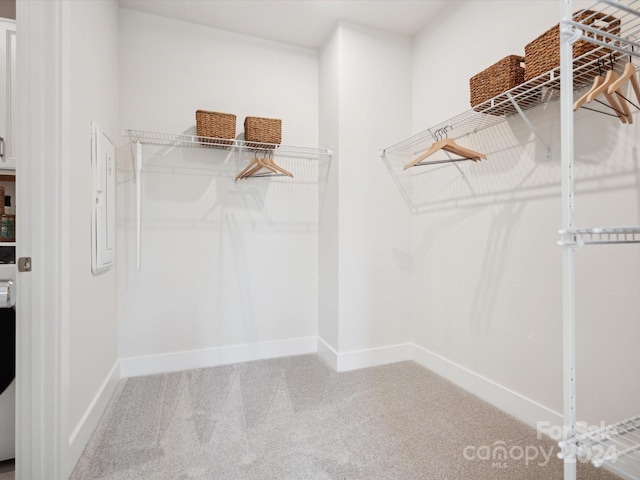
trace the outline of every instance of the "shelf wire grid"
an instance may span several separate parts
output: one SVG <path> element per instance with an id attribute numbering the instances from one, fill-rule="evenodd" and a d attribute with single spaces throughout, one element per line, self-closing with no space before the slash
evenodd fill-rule
<path id="1" fill-rule="evenodd" d="M 601 0 L 590 7 L 580 12 L 592 12 L 589 16 L 585 15 L 581 20 L 568 20 L 564 23 L 575 27 L 582 32 L 581 39 L 598 46 L 604 47 L 625 55 L 631 55 L 637 58 L 640 57 L 640 45 L 638 36 L 640 31 L 640 0 Z M 606 30 L 601 28 L 603 19 L 610 23 L 613 19 L 619 23 L 619 28 Z"/>
<path id="2" fill-rule="evenodd" d="M 579 457 L 589 459 L 594 466 L 599 467 L 606 465 L 620 472 L 638 474 L 640 470 L 640 415 L 639 415 L 599 429 L 577 434 L 575 438 L 576 453 Z"/>
<path id="3" fill-rule="evenodd" d="M 585 245 L 612 244 L 640 243 L 640 227 L 610 227 L 608 228 L 580 228 L 564 230 L 559 230 L 560 235 L 570 239 L 565 243 L 574 243 L 578 242 Z"/>
<path id="4" fill-rule="evenodd" d="M 447 136 L 453 139 L 465 137 L 502 123 L 510 116 L 517 115 L 517 111 L 509 97 L 524 111 L 559 100 L 560 96 L 560 66 L 552 70 L 513 88 L 471 109 L 433 126 L 406 139 L 381 150 L 383 156 L 398 153 L 415 155 L 429 148 L 432 143 L 440 138 L 435 133 L 447 127 Z M 632 54 L 630 45 L 620 47 L 621 52 L 613 52 L 605 46 L 600 46 L 574 59 L 574 92 L 592 85 L 595 74 L 610 68 L 612 64 L 617 71 L 622 70 L 622 65 L 616 61 L 623 53 Z M 628 33 L 636 36 L 640 29 L 640 24 Z"/>
<path id="5" fill-rule="evenodd" d="M 174 147 L 194 147 L 220 149 L 243 152 L 248 151 L 259 153 L 270 154 L 274 156 L 314 160 L 321 156 L 332 156 L 332 150 L 326 149 L 281 144 L 277 145 L 265 143 L 251 142 L 235 139 L 224 139 L 183 134 L 174 134 L 134 130 L 124 129 L 123 135 L 128 136 L 131 142 L 152 145 Z"/>
<path id="6" fill-rule="evenodd" d="M 483 176 L 496 164 L 495 170 L 502 168 L 520 168 L 514 165 L 510 167 L 509 152 L 517 149 L 535 152 L 513 141 L 523 124 L 533 131 L 547 150 L 547 160 L 551 160 L 549 148 L 545 140 L 551 133 L 552 123 L 543 121 L 541 126 L 536 107 L 541 107 L 560 99 L 560 66 L 473 108 L 388 147 L 380 150 L 384 162 L 409 207 L 415 212 L 432 208 L 434 198 L 424 196 L 425 187 L 432 193 L 434 188 L 444 187 L 439 184 L 440 180 L 425 180 L 425 176 L 442 175 L 443 169 L 449 169 L 453 172 L 445 177 L 445 181 L 460 177 L 469 188 L 462 196 L 454 193 L 451 204 L 457 204 L 458 200 L 471 201 L 478 196 L 473 180 Z M 601 1 L 601 6 L 588 8 L 595 11 L 607 8 L 607 15 L 612 15 L 621 21 L 620 39 L 599 45 L 573 60 L 573 87 L 576 97 L 592 86 L 595 75 L 604 73 L 612 66 L 619 73 L 630 59 L 638 72 L 640 62 L 637 58 L 640 48 L 636 49 L 634 43 L 640 35 L 640 23 L 636 13 L 616 12 L 615 7 Z M 447 153 L 436 155 L 405 171 L 403 166 L 441 138 L 437 133 L 448 126 L 446 136 L 453 139 L 469 137 L 462 145 L 483 152 L 489 157 L 487 162 L 476 168 L 475 162 L 462 162 Z M 511 99 L 517 104 L 526 116 L 521 123 L 518 113 Z M 640 7 L 640 0 L 628 2 L 631 10 Z M 552 183 L 550 177 L 535 183 L 543 186 Z M 595 109 L 611 114 L 606 108 L 598 105 Z M 590 117 L 584 112 L 580 119 L 586 120 Z M 550 161 L 549 168 L 556 163 Z M 525 118 L 530 117 L 534 124 Z M 619 50 L 607 48 L 614 46 Z"/>

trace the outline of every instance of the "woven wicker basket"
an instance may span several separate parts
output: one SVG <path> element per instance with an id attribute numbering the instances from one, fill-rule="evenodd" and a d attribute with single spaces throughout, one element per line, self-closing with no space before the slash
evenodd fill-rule
<path id="1" fill-rule="evenodd" d="M 236 134 L 236 116 L 232 114 L 201 110 L 196 110 L 196 127 L 197 135 L 203 137 L 210 137 L 216 139 L 226 139 L 235 140 Z M 202 139 L 203 144 L 211 143 L 220 144 L 231 144 L 233 141 L 217 140 L 208 139 Z"/>
<path id="2" fill-rule="evenodd" d="M 560 38 L 559 23 L 525 46 L 525 80 L 527 81 L 556 68 L 560 65 Z M 588 10 L 573 13 L 573 20 L 617 36 L 620 32 L 620 20 L 613 16 Z M 579 39 L 573 46 L 573 59 L 577 58 L 597 48 L 599 46 Z M 580 63 L 585 64 L 597 57 L 611 53 L 611 49 L 601 48 L 593 56 L 587 55 Z M 587 32 L 588 36 L 594 37 L 598 40 L 608 42 L 609 40 L 600 36 Z"/>
<path id="3" fill-rule="evenodd" d="M 470 101 L 472 108 L 511 89 L 521 84 L 524 80 L 524 58 L 520 56 L 512 55 L 506 57 L 479 73 L 470 78 Z"/>
<path id="4" fill-rule="evenodd" d="M 0 185 L 0 214 L 4 214 L 5 212 L 5 187 Z"/>
<path id="5" fill-rule="evenodd" d="M 244 122 L 245 134 L 245 140 L 248 146 L 258 148 L 274 148 L 281 143 L 282 131 L 282 119 L 277 119 L 254 117 L 246 117 Z M 272 145 L 259 145 L 250 142 L 258 142 Z"/>

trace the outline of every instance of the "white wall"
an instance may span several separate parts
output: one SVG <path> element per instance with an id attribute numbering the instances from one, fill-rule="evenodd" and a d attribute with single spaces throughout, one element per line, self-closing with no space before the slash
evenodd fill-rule
<path id="1" fill-rule="evenodd" d="M 297 145 L 318 146 L 318 56 L 316 51 L 268 41 L 125 9 L 121 9 L 121 59 L 120 78 L 122 89 L 120 105 L 123 128 L 175 133 L 186 131 L 195 126 L 195 110 L 202 109 L 237 114 L 237 133 L 243 132 L 243 121 L 246 116 L 283 118 L 283 143 Z"/>
<path id="2" fill-rule="evenodd" d="M 435 169 L 430 175 L 429 212 L 413 216 L 414 303 L 412 336 L 417 345 L 556 412 L 562 411 L 562 306 L 561 249 L 555 245 L 560 227 L 559 104 L 553 104 L 528 113 L 553 151 L 550 159 L 517 117 L 498 127 L 461 140 L 461 144 L 483 148 L 489 156 L 485 163 L 461 165 L 466 181 L 455 168 Z M 592 422 L 619 420 L 636 413 L 640 393 L 629 367 L 638 364 L 640 356 L 632 341 L 640 332 L 637 322 L 640 250 L 636 245 L 589 247 L 577 252 L 578 408 L 579 418 Z M 523 54 L 525 45 L 559 20 L 559 2 L 468 2 L 457 2 L 417 36 L 414 49 L 413 130 L 417 132 L 468 109 L 468 78 L 508 54 Z M 576 116 L 577 199 L 576 226 L 637 225 L 640 220 L 636 126 L 622 126 L 613 118 L 581 111 Z"/>
<path id="3" fill-rule="evenodd" d="M 433 174 L 433 203 L 428 213 L 411 216 L 379 156 L 378 149 L 468 109 L 468 78 L 509 53 L 523 53 L 525 44 L 558 20 L 558 2 L 455 2 L 414 40 L 342 23 L 319 52 L 261 40 L 126 10 L 120 10 L 119 102 L 112 100 L 116 80 L 107 76 L 104 96 L 93 97 L 83 85 L 76 90 L 79 113 L 102 100 L 95 120 L 113 129 L 114 108 L 120 107 L 120 127 L 174 133 L 193 132 L 196 108 L 236 113 L 239 133 L 246 114 L 283 118 L 283 143 L 335 148 L 318 219 L 317 164 L 281 160 L 297 174 L 293 182 L 264 178 L 234 183 L 233 176 L 250 158 L 230 155 L 224 150 L 144 147 L 142 271 L 135 271 L 134 200 L 128 144 L 120 142 L 118 282 L 120 330 L 118 355 L 132 362 L 145 356 L 145 369 L 162 355 L 161 370 L 189 366 L 173 360 L 172 354 L 207 351 L 220 347 L 322 337 L 339 355 L 411 342 L 551 410 L 561 410 L 561 273 L 556 231 L 559 226 L 558 105 L 530 113 L 552 150 L 551 160 L 517 118 L 469 140 L 489 152 L 489 159 L 474 169 L 464 165 L 467 182 L 444 168 Z M 591 377 L 579 382 L 580 399 L 597 397 L 597 402 L 580 401 L 581 416 L 593 422 L 633 414 L 638 394 L 615 366 L 639 361 L 630 342 L 637 333 L 633 324 L 617 343 L 605 334 L 611 323 L 630 323 L 638 306 L 632 297 L 640 282 L 628 258 L 640 255 L 635 245 L 578 252 L 583 281 L 578 286 L 581 333 L 580 368 L 608 378 L 604 389 Z M 635 158 L 636 127 L 621 130 L 602 117 L 579 114 L 584 168 L 578 187 L 585 191 L 576 223 L 587 225 L 638 223 L 637 180 L 624 159 Z M 75 326 L 77 346 L 96 332 L 111 336 L 114 327 L 107 322 Z M 585 352 L 603 345 L 618 352 L 615 364 L 588 359 Z M 93 34 L 111 45 L 114 25 L 111 10 L 103 30 L 88 22 Z M 83 386 L 85 404 L 107 373 Z M 77 276 L 79 291 L 111 276 L 88 279 Z M 72 380 L 90 372 L 72 359 Z M 100 356 L 88 341 L 75 350 Z M 78 43 L 79 58 L 96 45 Z M 465 192 L 465 204 L 451 209 L 460 191 Z M 513 18 L 527 18 L 523 28 L 513 29 Z M 72 412 L 82 412 L 80 394 Z M 608 274 L 606 288 L 602 287 L 600 272 Z M 81 170 L 73 177 L 78 185 L 85 174 Z M 495 144 L 509 146 L 503 151 L 490 150 Z M 620 389 L 630 401 L 618 402 Z M 78 112 L 74 126 L 85 121 Z M 86 299 L 77 299 L 77 313 Z M 469 181 L 476 192 L 468 195 Z"/>
<path id="4" fill-rule="evenodd" d="M 411 43 L 409 38 L 388 34 L 343 22 L 324 47 L 321 55 L 323 76 L 321 131 L 330 137 L 338 139 L 337 153 L 334 157 L 330 179 L 331 198 L 323 206 L 333 210 L 322 225 L 330 234 L 321 231 L 321 241 L 326 242 L 328 262 L 337 262 L 337 271 L 329 268 L 321 286 L 335 290 L 328 300 L 338 302 L 337 311 L 333 303 L 321 313 L 326 316 L 320 320 L 322 338 L 339 354 L 401 344 L 409 341 L 409 318 L 411 301 L 409 291 L 410 265 L 410 217 L 379 157 L 378 149 L 385 144 L 408 135 L 411 104 Z"/>
<path id="5" fill-rule="evenodd" d="M 340 100 L 339 95 L 340 73 L 340 29 L 333 33 L 320 50 L 320 103 L 319 107 L 320 125 L 319 136 L 321 145 L 332 145 L 334 149 L 332 161 L 326 166 L 327 172 L 326 179 L 321 190 L 319 218 L 319 304 L 318 333 L 320 338 L 334 348 L 338 349 L 339 301 L 339 240 L 338 233 L 339 205 L 339 163 L 340 153 L 339 149 L 340 129 L 339 116 Z"/>
<path id="6" fill-rule="evenodd" d="M 411 107 L 410 86 L 411 44 L 409 38 L 386 34 L 353 25 L 343 24 L 340 29 L 340 48 L 339 121 L 341 132 L 338 163 L 340 174 L 340 216 L 339 220 L 340 256 L 340 351 L 349 351 L 404 343 L 409 340 L 407 320 L 410 314 L 410 300 L 407 296 L 410 266 L 407 262 L 411 227 L 410 218 L 396 192 L 380 159 L 378 148 L 404 136 L 409 130 L 408 115 Z"/>
<path id="7" fill-rule="evenodd" d="M 68 172 L 71 204 L 70 221 L 70 288 L 69 359 L 70 365 L 69 410 L 70 431 L 74 440 L 90 413 L 118 359 L 118 340 L 116 272 L 114 268 L 103 274 L 94 277 L 91 271 L 91 210 L 92 206 L 91 159 L 91 121 L 95 121 L 114 142 L 118 140 L 118 3 L 114 0 L 87 2 L 70 2 L 70 124 L 70 136 L 71 168 Z M 79 455 L 84 445 L 80 443 L 73 455 Z M 101 411 L 93 413 L 99 418 Z"/>
<path id="8" fill-rule="evenodd" d="M 120 355 L 125 358 L 197 351 L 229 346 L 312 337 L 317 336 L 318 296 L 318 209 L 317 162 L 293 159 L 278 159 L 279 164 L 293 172 L 295 179 L 257 178 L 234 182 L 233 177 L 252 157 L 206 148 L 144 148 L 142 270 L 135 271 L 133 189 L 128 158 L 124 157 L 119 197 L 123 214 L 120 219 L 121 249 L 125 252 L 120 279 Z M 244 116 L 276 117 L 283 120 L 283 144 L 318 146 L 318 52 L 122 9 L 120 16 L 121 127 L 175 133 L 194 131 L 196 109 L 204 109 L 232 113 L 238 116 L 237 133 L 242 133 Z M 186 368 L 189 362 L 169 367 Z"/>

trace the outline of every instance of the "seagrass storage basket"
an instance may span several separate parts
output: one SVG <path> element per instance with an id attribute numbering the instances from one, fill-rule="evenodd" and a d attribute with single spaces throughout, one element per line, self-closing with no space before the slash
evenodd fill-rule
<path id="1" fill-rule="evenodd" d="M 281 143 L 282 129 L 282 120 L 269 118 L 255 117 L 246 117 L 244 122 L 245 134 L 245 140 L 249 147 L 264 148 L 274 148 Z M 250 142 L 258 142 L 272 145 L 260 145 Z"/>
<path id="2" fill-rule="evenodd" d="M 560 31 L 559 24 L 556 25 L 525 46 L 525 80 L 527 81 L 556 68 L 560 65 Z M 573 14 L 573 20 L 613 35 L 618 35 L 620 31 L 620 20 L 613 16 L 590 10 L 581 10 Z M 601 48 L 597 45 L 579 39 L 573 46 L 573 59 L 577 58 L 593 50 L 598 49 L 593 55 L 588 55 L 579 61 L 583 65 L 596 58 L 611 53 L 612 49 Z M 609 39 L 602 36 L 587 32 L 587 36 L 609 43 Z"/>
<path id="3" fill-rule="evenodd" d="M 197 135 L 201 137 L 211 137 L 217 139 L 230 139 L 228 140 L 220 140 L 202 139 L 203 144 L 209 143 L 226 145 L 232 143 L 236 136 L 236 115 L 211 111 L 201 110 L 196 110 L 196 127 Z"/>
<path id="4" fill-rule="evenodd" d="M 524 58 L 516 55 L 510 55 L 470 78 L 470 101 L 472 108 L 511 89 L 523 83 L 525 71 L 524 64 Z"/>

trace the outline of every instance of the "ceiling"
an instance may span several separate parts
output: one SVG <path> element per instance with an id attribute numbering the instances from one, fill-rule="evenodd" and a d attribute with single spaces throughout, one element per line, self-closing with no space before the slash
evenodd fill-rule
<path id="1" fill-rule="evenodd" d="M 121 7 L 270 40 L 311 48 L 318 48 L 324 40 L 328 37 L 338 21 L 342 20 L 391 32 L 408 36 L 414 35 L 451 2 L 444 0 L 118 0 Z"/>

